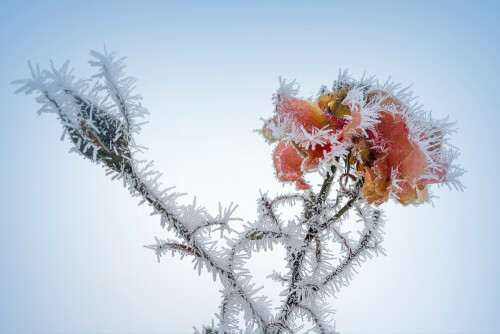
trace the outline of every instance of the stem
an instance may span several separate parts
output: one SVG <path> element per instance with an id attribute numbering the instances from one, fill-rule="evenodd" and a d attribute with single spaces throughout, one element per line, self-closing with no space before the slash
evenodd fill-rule
<path id="1" fill-rule="evenodd" d="M 303 305 L 299 304 L 297 304 L 296 307 L 302 309 L 308 313 L 309 313 L 314 324 L 316 324 L 321 334 L 325 334 L 327 333 L 326 329 L 321 322 L 318 316 L 309 308 Z"/>
<path id="2" fill-rule="evenodd" d="M 357 248 L 352 252 L 349 255 L 344 261 L 344 262 L 337 267 L 333 272 L 328 275 L 322 283 L 323 286 L 327 284 L 334 279 L 345 270 L 350 263 L 354 260 L 365 250 L 372 248 L 368 244 L 373 234 L 372 230 L 368 230 L 361 239 L 359 243 Z M 378 219 L 381 217 L 376 213 L 374 217 L 375 221 L 374 225 L 378 225 Z"/>
<path id="3" fill-rule="evenodd" d="M 331 218 L 327 221 L 322 224 L 321 227 L 326 229 L 327 228 L 332 224 L 339 220 L 354 204 L 359 198 L 364 181 L 362 177 L 356 184 L 354 189 L 350 196 L 350 198 L 346 204 Z"/>
<path id="4" fill-rule="evenodd" d="M 329 220 L 318 226 L 311 225 L 304 239 L 304 245 L 302 249 L 293 260 L 291 280 L 287 298 L 280 314 L 279 321 L 285 324 L 293 309 L 299 305 L 298 282 L 302 280 L 301 274 L 300 274 L 307 249 L 312 241 L 317 235 L 319 231 L 326 229 L 332 224 L 337 221 L 345 214 L 349 211 L 349 210 L 359 198 L 364 179 L 360 179 L 356 184 L 354 189 L 350 195 L 348 202 Z M 311 196 L 313 202 L 306 206 L 305 215 L 307 219 L 310 219 L 320 212 L 320 206 L 325 202 L 330 192 L 336 170 L 336 166 L 332 166 L 332 174 L 328 173 L 316 198 L 313 193 Z M 348 246 L 349 251 L 348 262 L 349 264 L 362 250 L 357 250 L 353 252 Z M 318 288 L 312 290 L 318 292 Z"/>
<path id="5" fill-rule="evenodd" d="M 320 191 L 318 195 L 317 202 L 318 204 L 323 203 L 324 203 L 329 194 L 333 181 L 335 173 L 336 173 L 336 166 L 332 166 L 331 169 L 331 175 L 329 172 L 323 183 Z"/>
<path id="6" fill-rule="evenodd" d="M 310 226 L 308 231 L 304 239 L 304 245 L 302 249 L 293 260 L 293 264 L 291 282 L 288 291 L 288 296 L 280 315 L 279 320 L 280 322 L 285 323 L 290 315 L 291 311 L 298 303 L 297 283 L 302 279 L 300 273 L 307 248 L 318 232 L 318 229 L 314 226 Z M 317 197 L 311 196 L 315 204 L 310 204 L 306 206 L 305 213 L 306 218 L 309 219 L 313 217 L 318 211 L 318 206 L 324 203 L 329 194 L 336 170 L 336 166 L 332 166 L 331 171 L 324 180 L 320 191 Z"/>
<path id="7" fill-rule="evenodd" d="M 350 255 L 353 255 L 352 250 L 347 241 L 345 237 L 336 229 L 332 227 L 332 229 L 337 236 L 337 237 L 341 239 L 344 245 L 349 252 Z"/>
<path id="8" fill-rule="evenodd" d="M 190 244 L 192 248 L 199 256 L 207 261 L 209 265 L 217 270 L 219 274 L 227 278 L 233 290 L 241 296 L 241 297 L 247 304 L 258 323 L 261 328 L 266 328 L 267 322 L 261 314 L 256 309 L 252 300 L 246 294 L 242 287 L 240 287 L 233 273 L 223 268 L 217 263 L 212 258 L 204 249 L 199 246 L 194 236 L 175 215 L 166 208 L 161 202 L 151 191 L 135 170 L 132 165 L 128 164 L 126 171 L 131 179 L 131 186 L 139 193 L 159 212 L 167 218 L 174 228 L 178 235 L 184 239 Z"/>

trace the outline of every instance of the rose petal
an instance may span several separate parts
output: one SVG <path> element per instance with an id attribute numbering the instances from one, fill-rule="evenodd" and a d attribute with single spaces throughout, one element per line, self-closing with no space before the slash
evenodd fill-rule
<path id="1" fill-rule="evenodd" d="M 274 161 L 275 167 L 279 180 L 283 182 L 297 182 L 297 189 L 308 189 L 308 186 L 302 178 L 303 172 L 301 166 L 303 162 L 304 158 L 299 153 L 292 144 L 288 143 L 279 143 L 274 152 Z"/>
<path id="2" fill-rule="evenodd" d="M 276 111 L 279 116 L 285 117 L 291 119 L 294 124 L 299 127 L 303 126 L 306 131 L 310 132 L 314 129 L 320 129 L 330 125 L 330 122 L 318 104 L 292 97 L 283 97 L 278 100 L 280 101 L 276 107 Z"/>

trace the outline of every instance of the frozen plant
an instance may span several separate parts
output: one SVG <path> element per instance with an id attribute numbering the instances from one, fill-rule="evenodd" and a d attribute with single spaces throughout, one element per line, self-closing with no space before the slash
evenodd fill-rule
<path id="1" fill-rule="evenodd" d="M 103 54 L 93 51 L 90 63 L 97 71 L 91 79 L 76 81 L 66 62 L 60 69 L 53 66 L 48 70 L 30 67 L 32 78 L 14 82 L 22 85 L 16 92 L 37 93 L 36 101 L 42 105 L 39 112 L 55 113 L 63 126 L 65 135 L 73 144 L 73 151 L 102 166 L 112 178 L 121 180 L 131 194 L 150 206 L 173 237 L 157 240 L 149 247 L 159 259 L 169 253 L 192 257 L 199 273 L 206 270 L 222 283 L 222 300 L 215 321 L 200 330 L 204 333 L 295 333 L 302 331 L 324 333 L 336 333 L 332 323 L 332 311 L 325 300 L 350 282 L 356 267 L 369 258 L 383 252 L 382 241 L 383 214 L 379 206 L 391 198 L 405 205 L 430 202 L 430 184 L 447 185 L 462 190 L 459 179 L 464 171 L 454 162 L 459 153 L 447 142 L 454 125 L 444 120 L 436 120 L 417 103 L 408 89 L 392 83 L 381 84 L 373 77 L 356 80 L 342 71 L 330 90 L 323 86 L 315 99 L 298 98 L 298 84 L 280 79 L 280 86 L 273 98 L 275 107 L 274 116 L 266 120 L 260 133 L 269 143 L 277 143 L 273 158 L 278 179 L 283 182 L 295 182 L 298 192 L 271 197 L 264 193 L 258 198 L 258 221 L 242 224 L 233 215 L 237 206 L 221 207 L 215 215 L 195 203 L 187 206 L 178 203 L 179 194 L 161 186 L 159 173 L 153 169 L 152 163 L 136 158 L 142 147 L 134 139 L 149 111 L 141 105 L 141 97 L 133 92 L 135 79 L 124 75 L 124 62 L 105 50 Z M 259 294 L 246 265 L 252 252 L 269 250 L 277 243 L 286 249 L 286 271 L 272 273 L 267 277 L 283 285 L 281 305 L 277 310 L 272 310 L 270 300 Z M 285 222 L 280 211 L 288 206 L 299 206 L 302 212 L 296 219 Z M 314 191 L 304 176 L 314 172 L 322 177 L 321 187 Z"/>

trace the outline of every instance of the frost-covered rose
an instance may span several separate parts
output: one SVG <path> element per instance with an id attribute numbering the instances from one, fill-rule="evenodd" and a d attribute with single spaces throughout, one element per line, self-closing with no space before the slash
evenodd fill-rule
<path id="1" fill-rule="evenodd" d="M 357 82 L 343 73 L 334 84 L 332 91 L 322 89 L 315 100 L 308 100 L 297 97 L 297 89 L 295 83 L 287 84 L 283 82 L 274 97 L 275 105 L 275 116 L 265 121 L 262 131 L 263 136 L 271 143 L 279 142 L 274 152 L 274 163 L 279 180 L 285 182 L 296 182 L 297 189 L 309 189 L 310 187 L 304 179 L 304 174 L 320 169 L 327 170 L 329 165 L 334 164 L 334 158 L 343 156 L 350 161 L 354 174 L 364 180 L 361 193 L 365 201 L 379 205 L 392 197 L 404 204 L 420 204 L 429 198 L 428 185 L 434 183 L 456 184 L 457 168 L 451 163 L 458 153 L 446 147 L 445 137 L 450 131 L 450 125 L 444 121 L 437 121 L 415 104 L 406 89 L 397 91 L 398 85 L 380 85 L 374 80 Z"/>

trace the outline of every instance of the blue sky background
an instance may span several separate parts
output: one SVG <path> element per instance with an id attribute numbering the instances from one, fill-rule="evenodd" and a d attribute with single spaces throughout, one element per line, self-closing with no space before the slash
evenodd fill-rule
<path id="1" fill-rule="evenodd" d="M 62 130 L 52 114 L 37 118 L 34 98 L 14 94 L 10 81 L 28 76 L 27 59 L 46 67 L 51 58 L 58 65 L 70 58 L 78 77 L 94 74 L 88 63 L 90 49 L 102 50 L 103 43 L 127 57 L 127 72 L 139 79 L 137 89 L 152 114 L 137 141 L 150 148 L 145 157 L 155 160 L 166 184 L 174 185 L 214 211 L 218 202 L 240 204 L 238 215 L 248 221 L 256 218 L 255 203 L 259 188 L 275 193 L 291 190 L 274 180 L 270 147 L 254 132 L 272 111 L 271 96 L 278 86 L 278 76 L 300 81 L 303 95 L 314 95 L 322 84 L 330 85 L 340 68 L 348 68 L 359 78 L 365 70 L 383 80 L 390 76 L 405 84 L 414 83 L 413 90 L 437 118 L 449 116 L 459 127 L 451 142 L 462 150 L 460 161 L 468 172 L 462 182 L 469 188 L 462 193 L 439 187 L 434 206 L 404 207 L 391 203 L 385 205 L 387 218 L 385 246 L 389 255 L 366 262 L 351 285 L 332 299 L 339 331 L 354 333 L 499 333 L 500 292 L 498 195 L 499 133 L 499 1 L 390 1 L 227 2 L 1 1 L 0 6 L 0 98 L 2 102 L 0 129 L 0 332 L 142 332 L 187 333 L 209 322 L 218 306 L 220 286 L 207 275 L 196 276 L 189 261 L 168 258 L 160 264 L 142 245 L 152 243 L 154 235 L 163 236 L 157 217 L 149 217 L 149 208 L 139 207 L 118 182 L 111 182 L 101 169 L 68 152 L 71 144 L 59 141 Z"/>

